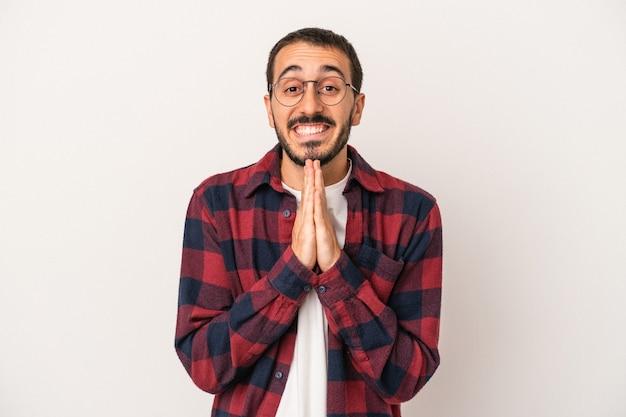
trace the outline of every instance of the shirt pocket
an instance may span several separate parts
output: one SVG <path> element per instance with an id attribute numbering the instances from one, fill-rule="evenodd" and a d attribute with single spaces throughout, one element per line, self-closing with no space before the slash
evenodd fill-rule
<path id="1" fill-rule="evenodd" d="M 359 268 L 363 274 L 365 279 L 368 280 L 378 295 L 383 301 L 387 300 L 397 279 L 400 275 L 404 267 L 404 262 L 402 259 L 398 260 L 393 259 L 382 252 L 372 247 L 366 246 L 361 246 L 356 262 Z"/>

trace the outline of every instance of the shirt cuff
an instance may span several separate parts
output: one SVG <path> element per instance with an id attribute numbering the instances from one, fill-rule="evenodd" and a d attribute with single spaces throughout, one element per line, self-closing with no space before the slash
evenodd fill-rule
<path id="1" fill-rule="evenodd" d="M 310 291 L 317 280 L 317 275 L 312 271 L 307 268 L 298 260 L 290 246 L 289 246 L 269 273 L 268 279 L 274 288 L 285 296 L 293 300 L 298 301 L 303 300 L 305 295 Z"/>
<path id="2" fill-rule="evenodd" d="M 328 306 L 337 302 L 354 296 L 364 280 L 364 276 L 343 250 L 341 256 L 331 268 L 319 275 L 318 292 L 319 297 L 322 303 Z M 323 291 L 319 290 L 320 287 L 324 287 Z"/>

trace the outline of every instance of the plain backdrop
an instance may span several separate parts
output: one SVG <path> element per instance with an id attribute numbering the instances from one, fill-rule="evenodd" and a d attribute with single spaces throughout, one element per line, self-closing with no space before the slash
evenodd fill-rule
<path id="1" fill-rule="evenodd" d="M 268 126 L 263 101 L 267 53 L 284 34 L 305 26 L 321 26 L 344 34 L 359 51 L 365 73 L 363 90 L 367 98 L 362 124 L 353 129 L 351 142 L 373 166 L 421 186 L 439 198 L 444 224 L 444 291 L 441 328 L 442 365 L 428 385 L 402 409 L 405 416 L 452 417 L 626 417 L 626 2 L 615 0 L 553 0 L 321 1 L 312 3 L 287 1 L 0 0 L 0 417 L 40 417 L 55 416 L 132 417 L 209 416 L 212 397 L 195 387 L 176 358 L 173 341 L 184 214 L 192 189 L 209 175 L 253 163 L 275 144 L 275 133 Z"/>

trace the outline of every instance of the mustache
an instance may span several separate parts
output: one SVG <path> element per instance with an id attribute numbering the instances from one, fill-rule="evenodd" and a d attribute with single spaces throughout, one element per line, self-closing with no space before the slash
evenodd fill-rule
<path id="1" fill-rule="evenodd" d="M 334 127 L 336 124 L 334 120 L 326 116 L 318 114 L 311 117 L 304 115 L 298 117 L 293 119 L 289 120 L 287 124 L 287 128 L 290 129 L 297 124 L 317 124 L 315 123 L 327 124 Z"/>

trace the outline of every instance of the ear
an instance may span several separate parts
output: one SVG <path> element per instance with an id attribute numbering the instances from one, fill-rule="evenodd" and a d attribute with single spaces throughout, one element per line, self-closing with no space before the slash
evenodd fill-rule
<path id="1" fill-rule="evenodd" d="M 275 128 L 273 113 L 271 105 L 271 99 L 269 95 L 265 95 L 264 98 L 268 120 L 269 124 L 271 128 Z"/>
<path id="2" fill-rule="evenodd" d="M 353 113 L 351 121 L 351 125 L 354 126 L 359 125 L 363 111 L 365 103 L 365 96 L 363 93 L 359 93 L 356 98 L 355 101 Z"/>

